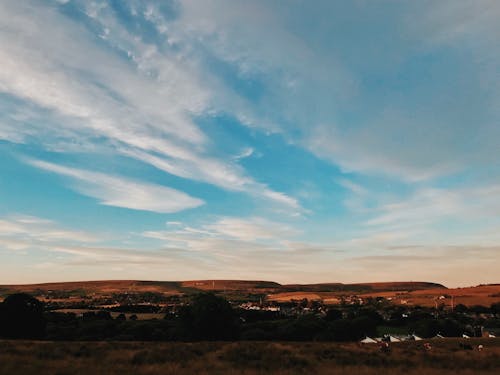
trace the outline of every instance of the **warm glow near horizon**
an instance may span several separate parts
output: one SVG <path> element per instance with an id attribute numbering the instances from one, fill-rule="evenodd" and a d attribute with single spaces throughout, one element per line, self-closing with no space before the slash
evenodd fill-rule
<path id="1" fill-rule="evenodd" d="M 303 1 L 182 0 L 156 1 L 13 0 L 0 2 L 0 285 L 85 280 L 195 280 L 218 279 L 267 280 L 282 283 L 353 283 L 395 281 L 427 281 L 455 287 L 499 282 L 500 257 L 500 2 L 490 1 Z"/>

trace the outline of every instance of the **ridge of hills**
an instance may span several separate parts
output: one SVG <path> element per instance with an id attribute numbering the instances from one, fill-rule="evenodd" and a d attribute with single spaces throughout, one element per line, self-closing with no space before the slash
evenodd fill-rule
<path id="1" fill-rule="evenodd" d="M 447 288 L 441 284 L 421 281 L 356 283 L 280 284 L 272 281 L 254 280 L 206 280 L 172 281 L 118 280 L 103 280 L 99 281 L 85 281 L 8 285 L 0 285 L 0 301 L 8 295 L 17 292 L 24 292 L 45 299 L 67 301 L 71 297 L 73 302 L 88 298 L 100 300 L 114 294 L 137 294 L 150 293 L 161 294 L 165 297 L 186 296 L 203 291 L 211 291 L 224 294 L 228 298 L 234 301 L 245 301 L 258 300 L 263 297 L 270 302 L 290 302 L 304 299 L 322 301 L 326 304 L 340 304 L 343 297 L 363 299 L 374 298 L 382 298 L 396 305 L 409 305 L 434 306 L 441 304 L 449 306 L 460 304 L 468 306 L 480 305 L 487 306 L 500 302 L 500 284 L 483 284 L 475 286 L 456 288 Z"/>
<path id="2" fill-rule="evenodd" d="M 448 289 L 441 284 L 426 282 L 384 282 L 348 284 L 338 283 L 298 284 L 281 284 L 272 281 L 250 280 L 201 280 L 179 281 L 154 281 L 132 280 L 102 280 L 96 281 L 54 282 L 50 283 L 5 285 L 0 285 L 0 293 L 16 292 L 76 291 L 80 290 L 89 293 L 112 293 L 135 292 L 155 292 L 171 294 L 181 294 L 199 291 L 240 291 L 260 293 L 299 292 L 348 292 L 359 293 L 393 291 L 411 291 L 431 289 Z"/>

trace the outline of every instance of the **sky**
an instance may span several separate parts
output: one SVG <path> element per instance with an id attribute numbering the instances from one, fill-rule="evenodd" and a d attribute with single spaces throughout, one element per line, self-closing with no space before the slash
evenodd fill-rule
<path id="1" fill-rule="evenodd" d="M 394 281 L 431 281 L 454 287 L 499 282 L 500 240 L 500 2 L 493 0 L 414 1 L 246 0 L 129 0 L 6 0 L 0 2 L 0 284 L 111 279 L 170 280 L 211 279 L 255 279 L 291 283 Z"/>

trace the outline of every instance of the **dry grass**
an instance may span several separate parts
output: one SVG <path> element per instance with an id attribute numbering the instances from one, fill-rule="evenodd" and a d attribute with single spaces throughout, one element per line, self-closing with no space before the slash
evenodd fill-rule
<path id="1" fill-rule="evenodd" d="M 0 341 L 0 374 L 98 374 L 174 374 L 178 375 L 197 374 L 245 374 L 249 375 L 264 374 L 367 374 L 407 374 L 411 375 L 434 374 L 460 374 L 464 375 L 481 374 L 497 374 L 500 370 L 500 340 L 467 340 L 472 345 L 484 344 L 485 348 L 482 352 L 459 350 L 458 345 L 462 340 L 449 339 L 433 342 L 433 350 L 429 352 L 422 351 L 422 344 L 418 342 L 394 344 L 390 354 L 380 353 L 376 345 L 359 346 L 355 344 L 321 343 L 274 343 L 252 342 L 224 343 L 151 343 L 129 342 L 52 342 Z"/>

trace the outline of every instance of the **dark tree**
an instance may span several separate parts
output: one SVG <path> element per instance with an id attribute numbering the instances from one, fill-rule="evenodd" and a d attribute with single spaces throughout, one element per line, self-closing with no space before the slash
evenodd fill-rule
<path id="1" fill-rule="evenodd" d="M 322 319 L 320 319 L 312 315 L 306 315 L 289 321 L 280 327 L 278 331 L 278 338 L 283 340 L 300 341 L 308 341 L 315 340 L 319 335 L 322 340 L 323 338 L 323 333 L 327 327 L 327 323 Z"/>
<path id="2" fill-rule="evenodd" d="M 238 320 L 230 304 L 223 298 L 210 293 L 203 293 L 195 296 L 190 305 L 181 309 L 180 314 L 181 323 L 183 330 L 183 335 L 185 339 L 203 340 L 229 340 L 237 338 L 238 334 Z"/>
<path id="3" fill-rule="evenodd" d="M 326 314 L 325 319 L 325 320 L 330 321 L 332 321 L 342 319 L 343 315 L 342 311 L 337 309 L 329 309 Z"/>
<path id="4" fill-rule="evenodd" d="M 44 337 L 46 323 L 43 314 L 43 304 L 35 298 L 25 293 L 18 293 L 8 296 L 0 306 L 0 336 L 13 339 L 40 339 Z"/>
<path id="5" fill-rule="evenodd" d="M 454 309 L 455 312 L 458 313 L 464 313 L 468 312 L 468 307 L 466 305 L 462 304 L 457 304 Z"/>
<path id="6" fill-rule="evenodd" d="M 352 341 L 358 339 L 357 334 L 351 320 L 346 320 L 337 320 L 330 323 L 329 332 L 330 338 L 336 341 Z"/>
<path id="7" fill-rule="evenodd" d="M 410 325 L 410 329 L 416 333 L 417 335 L 425 338 L 429 338 L 434 336 L 440 333 L 440 322 L 436 319 L 428 318 L 426 319 L 422 319 Z"/>
<path id="8" fill-rule="evenodd" d="M 492 314 L 496 315 L 500 314 L 500 303 L 493 303 L 490 308 Z"/>

